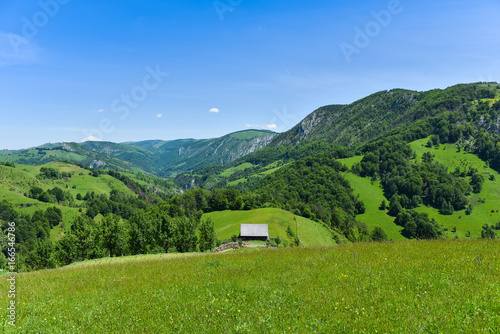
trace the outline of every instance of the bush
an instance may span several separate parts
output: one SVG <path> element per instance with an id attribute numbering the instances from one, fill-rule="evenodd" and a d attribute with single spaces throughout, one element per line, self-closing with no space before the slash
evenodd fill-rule
<path id="1" fill-rule="evenodd" d="M 375 227 L 371 233 L 370 238 L 371 240 L 376 241 L 387 241 L 388 239 L 386 232 L 380 227 Z"/>
<path id="2" fill-rule="evenodd" d="M 481 237 L 484 238 L 488 238 L 492 239 L 496 237 L 496 233 L 494 229 L 493 230 L 493 226 L 489 226 L 488 224 L 484 224 L 482 228 L 484 229 L 481 232 Z"/>
<path id="3" fill-rule="evenodd" d="M 295 246 L 299 246 L 300 245 L 300 241 L 298 237 L 299 236 L 294 236 L 293 241 L 294 239 L 294 244 Z"/>
<path id="4" fill-rule="evenodd" d="M 1 251 L 0 254 L 0 270 L 5 270 L 7 269 L 7 265 L 8 263 L 7 259 L 3 253 Z"/>
<path id="5" fill-rule="evenodd" d="M 425 239 L 435 239 L 441 237 L 443 233 L 440 225 L 433 219 L 429 218 L 428 214 L 424 213 L 419 213 L 413 210 L 404 211 L 398 215 L 395 221 L 396 224 L 404 227 L 402 235 L 408 238 Z"/>
<path id="6" fill-rule="evenodd" d="M 395 217 L 401 212 L 402 212 L 402 207 L 399 201 L 399 198 L 396 193 L 391 199 L 389 207 L 388 215 Z"/>
<path id="7" fill-rule="evenodd" d="M 439 212 L 443 215 L 452 215 L 454 211 L 453 205 L 445 200 L 444 199 L 441 208 Z"/>
<path id="8" fill-rule="evenodd" d="M 434 146 L 439 147 L 440 143 L 439 137 L 436 135 L 431 136 L 431 139 L 430 139 L 433 145 Z"/>
<path id="9" fill-rule="evenodd" d="M 28 197 L 35 199 L 39 199 L 37 198 L 44 192 L 42 188 L 38 187 L 34 186 L 36 187 L 32 187 L 29 192 Z"/>
<path id="10" fill-rule="evenodd" d="M 276 245 L 279 246 L 282 242 L 282 241 L 278 235 L 274 240 Z"/>
<path id="11" fill-rule="evenodd" d="M 38 196 L 38 200 L 42 202 L 48 203 L 52 203 L 56 201 L 55 197 L 51 195 L 47 192 L 43 192 Z"/>
<path id="12" fill-rule="evenodd" d="M 42 167 L 40 170 L 39 175 L 41 178 L 54 179 L 60 179 L 62 178 L 62 174 L 57 169 L 53 168 Z"/>
<path id="13" fill-rule="evenodd" d="M 0 165 L 4 165 L 3 166 L 15 168 L 15 164 L 11 162 L 0 162 Z"/>
<path id="14" fill-rule="evenodd" d="M 480 193 L 483 187 L 484 182 L 484 178 L 481 174 L 477 173 L 476 173 L 472 175 L 472 176 L 470 184 L 471 184 L 474 193 Z"/>

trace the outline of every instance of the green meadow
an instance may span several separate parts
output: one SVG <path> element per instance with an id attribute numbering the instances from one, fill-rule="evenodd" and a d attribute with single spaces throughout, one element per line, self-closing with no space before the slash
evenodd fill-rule
<path id="1" fill-rule="evenodd" d="M 16 328 L 7 324 L 8 285 L 4 278 L 0 282 L 0 324 L 3 333 L 305 333 L 471 333 L 475 332 L 498 333 L 500 326 L 500 242 L 487 240 L 440 240 L 350 244 L 313 248 L 289 248 L 215 254 L 161 255 L 90 261 L 61 268 L 17 275 L 16 286 Z"/>
<path id="2" fill-rule="evenodd" d="M 247 181 L 247 178 L 241 178 L 243 179 L 239 179 L 228 183 L 228 186 L 233 187 L 238 186 L 238 185 Z"/>
<path id="3" fill-rule="evenodd" d="M 373 182 L 369 179 L 360 177 L 352 173 L 346 173 L 344 176 L 349 182 L 354 191 L 355 195 L 359 195 L 359 198 L 365 203 L 365 213 L 356 216 L 356 220 L 365 223 L 371 230 L 375 227 L 382 227 L 390 240 L 401 240 L 405 239 L 401 234 L 402 227 L 399 226 L 394 223 L 394 217 L 389 216 L 386 214 L 387 210 L 378 210 L 383 200 L 389 202 L 385 197 L 379 181 Z"/>
<path id="4" fill-rule="evenodd" d="M 332 237 L 332 232 L 322 224 L 299 216 L 296 216 L 289 212 L 284 210 L 272 208 L 265 208 L 247 211 L 224 211 L 208 213 L 203 216 L 203 219 L 211 219 L 214 223 L 216 235 L 219 240 L 228 240 L 234 235 L 240 235 L 240 224 L 268 224 L 270 238 L 279 237 L 290 242 L 294 241 L 286 233 L 288 226 L 292 229 L 293 233 L 298 234 L 301 244 L 308 246 L 321 246 L 334 245 L 335 241 Z"/>
<path id="5" fill-rule="evenodd" d="M 471 167 L 475 168 L 484 176 L 485 182 L 482 191 L 478 194 L 472 194 L 471 201 L 474 207 L 472 214 L 468 216 L 465 214 L 465 210 L 456 211 L 451 215 L 440 215 L 437 210 L 430 207 L 421 206 L 415 210 L 425 212 L 448 229 L 447 235 L 451 237 L 465 237 L 469 231 L 471 237 L 480 237 L 483 224 L 497 224 L 500 220 L 500 174 L 494 170 L 486 166 L 485 162 L 474 155 L 463 151 L 459 152 L 456 145 L 448 144 L 442 144 L 437 148 L 429 148 L 425 146 L 428 140 L 427 138 L 410 143 L 412 149 L 417 152 L 417 160 L 420 161 L 422 156 L 425 152 L 429 152 L 435 155 L 434 160 L 443 164 L 447 167 L 449 172 L 454 171 L 457 167 L 462 171 Z M 491 181 L 488 175 L 494 175 L 495 180 Z M 457 228 L 455 233 L 450 231 L 455 227 Z"/>
<path id="6" fill-rule="evenodd" d="M 361 162 L 361 161 L 363 158 L 363 156 L 356 156 L 349 158 L 339 159 L 344 165 L 350 169 L 355 164 Z"/>
<path id="7" fill-rule="evenodd" d="M 38 166 L 16 165 L 16 168 L 0 166 L 0 200 L 6 200 L 18 208 L 24 205 L 23 212 L 32 214 L 37 210 L 55 206 L 61 209 L 65 223 L 62 229 L 60 225 L 51 230 L 51 238 L 54 240 L 71 227 L 71 223 L 79 213 L 80 207 L 85 202 L 76 200 L 76 196 L 79 192 L 83 197 L 88 192 L 95 192 L 96 195 L 103 194 L 108 195 L 113 188 L 117 190 L 131 195 L 135 194 L 120 181 L 108 175 L 102 175 L 98 178 L 92 177 L 89 173 L 89 171 L 74 165 L 59 162 Z M 72 207 L 41 202 L 25 196 L 31 188 L 36 186 L 46 190 L 58 187 L 64 191 L 69 191 L 75 200 L 76 207 Z M 50 167 L 55 168 L 62 172 L 72 173 L 72 177 L 68 179 L 60 179 L 56 180 L 48 179 L 41 179 L 36 177 L 39 172 L 41 167 Z"/>
<path id="8" fill-rule="evenodd" d="M 251 175 L 247 177 L 241 178 L 234 181 L 228 183 L 229 186 L 233 187 L 237 186 L 241 183 L 247 182 L 249 178 L 254 177 L 261 179 L 262 178 L 277 171 L 282 168 L 288 165 L 290 163 L 284 163 L 280 160 L 267 165 L 257 173 Z M 243 170 L 249 167 L 255 167 L 255 165 L 248 163 L 244 163 L 236 167 L 232 167 L 225 170 L 220 176 L 225 177 L 229 177 L 233 175 L 236 171 Z"/>
<path id="9" fill-rule="evenodd" d="M 428 214 L 444 227 L 446 236 L 450 238 L 457 236 L 461 238 L 469 237 L 476 238 L 481 236 L 482 227 L 485 223 L 491 225 L 500 222 L 500 174 L 494 170 L 486 166 L 485 162 L 480 159 L 475 155 L 464 151 L 458 152 L 457 146 L 453 144 L 442 144 L 438 147 L 426 147 L 429 137 L 410 143 L 411 148 L 416 152 L 417 156 L 415 160 L 420 162 L 424 153 L 429 152 L 435 156 L 434 160 L 446 166 L 451 174 L 457 167 L 462 171 L 475 167 L 484 177 L 485 181 L 482 191 L 478 194 L 471 194 L 470 200 L 474 207 L 472 215 L 466 215 L 464 210 L 456 211 L 451 215 L 441 215 L 437 209 L 427 206 L 420 206 L 415 211 L 424 212 Z M 377 226 L 384 228 L 390 240 L 402 240 L 401 232 L 402 228 L 394 224 L 394 218 L 389 216 L 378 208 L 384 199 L 388 205 L 389 199 L 385 198 L 379 181 L 373 182 L 368 178 L 363 178 L 348 172 L 343 175 L 349 182 L 355 193 L 365 204 L 366 212 L 356 217 L 358 221 L 365 223 L 371 229 Z M 343 164 L 350 168 L 362 160 L 362 155 L 340 160 Z M 489 175 L 494 175 L 495 180 L 490 180 Z"/>
<path id="10" fill-rule="evenodd" d="M 21 153 L 13 153 L 6 151 L 0 152 L 0 161 L 5 162 L 7 161 L 16 163 L 21 162 L 28 160 L 38 161 L 40 159 L 38 150 L 32 149 L 33 150 L 28 150 Z M 65 151 L 57 150 L 45 150 L 44 153 L 44 159 L 49 160 L 60 161 L 64 160 L 69 161 L 81 162 L 88 158 L 77 153 Z"/>
<path id="11" fill-rule="evenodd" d="M 222 173 L 221 174 L 222 177 L 229 177 L 235 173 L 236 172 L 241 170 L 245 170 L 247 168 L 253 167 L 254 165 L 250 163 L 245 163 L 234 167 L 232 167 L 227 169 Z"/>
<path id="12" fill-rule="evenodd" d="M 69 191 L 75 198 L 79 192 L 82 196 L 89 192 L 94 192 L 97 194 L 108 194 L 113 189 L 133 194 L 123 183 L 108 175 L 103 175 L 99 178 L 95 178 L 89 175 L 89 171 L 81 168 L 77 166 L 63 163 L 52 163 L 41 166 L 36 166 L 16 165 L 16 168 L 0 166 L 0 185 L 3 189 L 0 193 L 0 199 L 8 196 L 7 192 L 14 192 L 22 195 L 29 192 L 30 188 L 34 186 L 38 186 L 45 190 L 58 187 L 65 191 Z M 50 167 L 58 169 L 61 172 L 73 173 L 72 177 L 68 179 L 50 180 L 52 179 L 40 179 L 36 177 L 41 167 Z M 26 196 L 23 201 L 27 200 Z"/>

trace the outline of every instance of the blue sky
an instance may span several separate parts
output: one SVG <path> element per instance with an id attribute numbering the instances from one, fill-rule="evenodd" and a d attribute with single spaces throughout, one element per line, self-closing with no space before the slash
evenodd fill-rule
<path id="1" fill-rule="evenodd" d="M 447 87 L 459 83 L 500 80 L 500 19 L 500 4 L 497 0 L 471 1 L 386 0 L 380 1 L 302 1 L 222 0 L 190 1 L 148 0 L 134 1 L 112 0 L 62 0 L 16 1 L 0 1 L 0 149 L 16 149 L 36 146 L 47 142 L 80 141 L 85 138 L 119 142 L 153 139 L 210 138 L 249 128 L 263 128 L 281 132 L 289 129 L 318 107 L 329 104 L 349 103 L 377 91 L 395 88 L 422 90 Z"/>

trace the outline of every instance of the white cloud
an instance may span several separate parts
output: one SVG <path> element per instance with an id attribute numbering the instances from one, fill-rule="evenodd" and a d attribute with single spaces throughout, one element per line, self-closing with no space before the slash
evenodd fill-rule
<path id="1" fill-rule="evenodd" d="M 100 113 L 104 112 L 104 109 L 100 109 L 98 110 L 94 110 L 92 111 L 96 113 Z"/>
<path id="2" fill-rule="evenodd" d="M 246 127 L 249 128 L 257 129 L 274 130 L 278 128 L 279 127 L 275 124 L 266 124 L 260 125 L 250 124 L 246 124 Z"/>
<path id="3" fill-rule="evenodd" d="M 267 129 L 272 130 L 276 129 L 279 127 L 275 124 L 271 124 L 267 125 L 263 125 L 263 129 Z"/>
<path id="4" fill-rule="evenodd" d="M 161 118 L 164 116 L 161 114 L 157 114 L 156 116 L 157 118 Z"/>
<path id="5" fill-rule="evenodd" d="M 214 113 L 218 113 L 221 111 L 217 108 L 213 108 L 208 112 Z"/>
<path id="6" fill-rule="evenodd" d="M 101 141 L 101 139 L 94 136 L 90 136 L 86 138 L 84 138 L 80 141 L 82 142 L 93 141 Z"/>

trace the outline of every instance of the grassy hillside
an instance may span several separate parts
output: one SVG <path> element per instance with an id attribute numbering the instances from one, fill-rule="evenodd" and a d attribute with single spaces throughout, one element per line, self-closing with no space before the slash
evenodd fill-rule
<path id="1" fill-rule="evenodd" d="M 229 177 L 235 173 L 235 172 L 244 170 L 248 168 L 253 167 L 254 165 L 249 163 L 245 163 L 235 167 L 231 167 L 224 170 L 220 175 L 223 177 Z"/>
<path id="2" fill-rule="evenodd" d="M 435 160 L 443 164 L 448 168 L 448 172 L 453 172 L 457 166 L 462 170 L 472 167 L 478 169 L 485 179 L 483 190 L 478 194 L 473 194 L 470 198 L 474 208 L 472 214 L 467 216 L 464 210 L 457 211 L 450 215 L 441 215 L 437 209 L 426 206 L 420 206 L 417 211 L 426 213 L 444 227 L 445 235 L 451 238 L 457 236 L 463 238 L 467 236 L 480 238 L 482 227 L 485 223 L 492 225 L 500 222 L 500 176 L 495 170 L 486 167 L 486 163 L 473 154 L 462 151 L 458 152 L 456 145 L 448 144 L 442 144 L 437 148 L 425 147 L 429 138 L 410 142 L 411 148 L 417 153 L 416 161 L 421 161 L 422 155 L 426 152 L 430 152 L 435 156 Z M 385 198 L 379 182 L 372 183 L 369 178 L 363 178 L 351 173 L 343 173 L 344 177 L 348 180 L 356 195 L 364 202 L 366 210 L 364 214 L 358 215 L 355 219 L 366 224 L 371 229 L 377 226 L 384 228 L 390 240 L 403 240 L 401 234 L 402 227 L 395 225 L 393 217 L 388 216 L 386 212 L 378 209 L 383 199 L 389 204 L 389 199 Z M 339 160 L 348 167 L 352 167 L 355 163 L 359 163 L 363 157 L 357 156 Z M 228 185 L 236 186 L 261 173 L 233 181 Z M 232 175 L 235 171 L 253 166 L 246 164 L 240 168 L 236 167 L 227 170 L 227 175 Z M 270 168 L 264 173 L 270 174 L 282 167 L 276 169 Z M 495 180 L 491 181 L 488 176 L 495 175 Z"/>
<path id="3" fill-rule="evenodd" d="M 267 175 L 271 174 L 288 165 L 288 163 L 284 163 L 280 160 L 267 165 L 261 167 L 247 163 L 243 163 L 235 167 L 231 167 L 224 170 L 217 176 L 223 179 L 229 177 L 228 182 L 228 187 L 238 187 L 238 185 L 243 184 L 250 181 L 256 183 Z M 241 171 L 244 175 L 239 174 L 237 175 L 245 177 L 237 178 L 234 177 L 235 171 Z M 244 170 L 249 167 L 253 167 L 254 169 Z"/>
<path id="4" fill-rule="evenodd" d="M 274 132 L 266 130 L 243 130 L 245 131 L 241 131 L 230 134 L 229 137 L 234 138 L 236 138 L 240 140 L 251 140 L 255 138 L 262 137 L 267 135 L 274 134 Z"/>
<path id="5" fill-rule="evenodd" d="M 496 333 L 500 327 L 500 242 L 476 240 L 472 241 L 435 241 L 353 244 L 321 248 L 300 248 L 174 257 L 162 255 L 155 257 L 138 257 L 78 265 L 17 275 L 17 330 L 12 330 L 3 319 L 0 325 L 5 333 L 29 332 L 48 333 L 276 333 L 463 333 L 481 332 Z M 8 301 L 7 293 L 0 293 L 1 312 L 4 320 Z M 8 291 L 8 282 L 2 278 L 0 285 L 1 291 Z"/>
<path id="6" fill-rule="evenodd" d="M 101 175 L 98 177 L 91 176 L 89 171 L 74 165 L 59 162 L 47 164 L 39 167 L 35 166 L 18 165 L 14 168 L 0 165 L 0 200 L 6 200 L 11 203 L 22 212 L 32 214 L 37 210 L 55 206 L 62 210 L 64 223 L 64 229 L 60 225 L 51 230 L 51 238 L 54 239 L 59 235 L 71 227 L 71 223 L 79 212 L 81 206 L 84 206 L 84 201 L 76 200 L 77 193 L 83 196 L 88 192 L 93 192 L 97 195 L 102 194 L 108 195 L 114 189 L 129 195 L 135 194 L 122 182 L 108 175 Z M 75 207 L 71 207 L 63 205 L 42 202 L 26 196 L 29 192 L 31 188 L 36 186 L 41 188 L 45 191 L 53 188 L 58 187 L 64 191 L 69 191 L 71 195 L 75 198 Z M 72 173 L 71 177 L 67 179 L 41 179 L 37 177 L 42 167 L 55 168 L 61 172 Z"/>
<path id="7" fill-rule="evenodd" d="M 5 162 L 7 161 L 16 163 L 27 164 L 35 164 L 39 165 L 53 161 L 61 160 L 65 160 L 77 162 L 83 162 L 87 159 L 84 155 L 74 152 L 56 149 L 36 149 L 34 148 L 27 150 L 8 151 L 6 150 L 0 151 L 0 161 Z"/>
<path id="8" fill-rule="evenodd" d="M 448 167 L 448 171 L 453 172 L 457 166 L 462 172 L 466 168 L 474 167 L 484 176 L 485 182 L 482 191 L 478 194 L 473 194 L 471 198 L 474 208 L 471 215 L 467 216 L 464 210 L 454 212 L 453 215 L 447 216 L 439 215 L 437 210 L 427 207 L 418 208 L 417 211 L 426 212 L 449 229 L 448 235 L 452 237 L 456 235 L 463 238 L 469 230 L 472 237 L 479 237 L 483 224 L 497 224 L 500 220 L 500 203 L 500 176 L 498 172 L 486 166 L 485 162 L 474 155 L 463 151 L 458 152 L 456 145 L 446 144 L 442 144 L 437 148 L 429 148 L 425 146 L 429 139 L 423 139 L 411 143 L 411 148 L 417 152 L 417 160 L 420 160 L 422 156 L 425 152 L 431 152 L 435 157 L 434 159 Z M 457 227 L 457 232 L 452 234 L 451 230 L 453 227 Z M 494 181 L 489 180 L 489 175 L 494 175 L 495 179 Z"/>
<path id="9" fill-rule="evenodd" d="M 487 167 L 485 163 L 475 155 L 464 151 L 458 152 L 457 145 L 447 144 L 442 144 L 438 147 L 426 147 L 429 137 L 409 143 L 411 147 L 417 154 L 415 161 L 420 161 L 424 153 L 429 152 L 435 156 L 434 160 L 443 164 L 448 168 L 448 172 L 453 172 L 457 166 L 462 171 L 471 167 L 476 168 L 485 178 L 484 187 L 480 193 L 471 195 L 471 199 L 474 209 L 471 215 L 466 215 L 464 210 L 456 211 L 451 215 L 441 215 L 437 209 L 427 206 L 421 206 L 415 211 L 427 213 L 445 228 L 445 234 L 449 237 L 457 237 L 464 238 L 470 232 L 470 237 L 475 238 L 480 237 L 483 224 L 497 224 L 500 220 L 500 197 L 500 175 L 494 170 Z M 383 200 L 389 201 L 383 194 L 379 181 L 372 183 L 370 179 L 360 177 L 351 173 L 345 173 L 345 178 L 349 181 L 355 192 L 366 205 L 366 213 L 356 216 L 356 219 L 367 224 L 371 228 L 378 226 L 382 227 L 388 235 L 389 239 L 398 240 L 403 238 L 400 233 L 402 228 L 394 224 L 394 219 L 378 208 Z M 362 160 L 362 155 L 346 159 L 339 160 L 349 167 Z M 495 180 L 491 181 L 488 176 L 495 175 Z M 451 231 L 456 227 L 456 232 Z"/>
<path id="10" fill-rule="evenodd" d="M 351 173 L 347 173 L 343 176 L 348 180 L 356 195 L 359 195 L 360 199 L 364 202 L 366 211 L 362 214 L 356 216 L 356 220 L 364 223 L 372 230 L 373 228 L 378 226 L 383 228 L 390 240 L 400 240 L 405 239 L 401 234 L 402 227 L 398 226 L 394 223 L 394 218 L 387 215 L 385 210 L 379 210 L 382 201 L 386 199 L 380 186 L 380 181 L 372 183 L 370 179 L 360 177 Z"/>
<path id="11" fill-rule="evenodd" d="M 20 164 L 38 166 L 54 162 L 63 161 L 69 161 L 87 166 L 92 165 L 94 161 L 99 161 L 106 164 L 106 167 L 118 168 L 124 170 L 132 170 L 132 168 L 140 169 L 141 172 L 146 172 L 140 166 L 151 164 L 151 159 L 147 156 L 147 151 L 130 145 L 99 142 L 87 143 L 68 143 L 44 145 L 38 147 L 25 150 L 9 151 L 0 151 L 0 162 L 4 162 L 8 161 Z M 126 152 L 127 156 L 130 160 L 124 160 L 111 155 L 117 152 Z M 138 166 L 136 162 L 141 162 Z M 133 160 L 134 156 L 136 160 Z"/>
<path id="12" fill-rule="evenodd" d="M 21 194 L 27 193 L 32 186 L 39 186 L 45 190 L 57 186 L 71 193 L 74 197 L 79 193 L 83 195 L 88 191 L 93 191 L 97 194 L 109 193 L 111 189 L 115 189 L 126 192 L 130 190 L 121 182 L 107 175 L 102 175 L 96 178 L 91 176 L 89 171 L 76 166 L 64 163 L 51 163 L 40 167 L 21 165 L 16 165 L 16 168 L 0 166 L 1 178 L 0 183 L 5 191 L 5 189 Z M 41 167 L 50 167 L 55 168 L 62 172 L 73 173 L 72 177 L 68 179 L 50 180 L 52 179 L 40 179 L 35 176 L 39 173 Z"/>
<path id="13" fill-rule="evenodd" d="M 296 216 L 289 212 L 284 210 L 269 208 L 261 209 L 247 211 L 226 211 L 209 213 L 204 215 L 204 219 L 211 218 L 214 223 L 218 240 L 225 240 L 229 239 L 234 235 L 240 235 L 240 224 L 268 224 L 270 237 L 273 238 L 278 236 L 291 242 L 294 241 L 287 236 L 286 231 L 289 225 L 296 234 L 298 225 L 298 233 L 301 243 L 306 246 L 321 246 L 334 245 L 335 243 L 332 237 L 332 232 L 321 224 L 302 217 Z"/>

